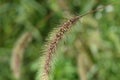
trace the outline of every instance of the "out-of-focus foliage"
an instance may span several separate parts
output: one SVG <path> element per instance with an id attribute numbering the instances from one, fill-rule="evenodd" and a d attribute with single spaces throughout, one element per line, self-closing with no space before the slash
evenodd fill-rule
<path id="1" fill-rule="evenodd" d="M 88 12 L 90 10 L 109 4 L 105 9 L 96 12 L 92 14 L 86 15 L 85 17 L 81 18 L 81 22 L 79 22 L 75 25 L 73 30 L 65 37 L 65 41 L 62 43 L 64 44 L 57 46 L 61 48 L 55 53 L 59 53 L 58 59 L 56 60 L 55 69 L 53 72 L 52 77 L 56 80 L 119 80 L 120 78 L 119 73 L 120 75 L 120 18 L 120 1 L 118 0 L 0 0 L 0 80 L 14 80 L 14 76 L 12 71 L 10 67 L 11 63 L 12 53 L 14 45 L 17 45 L 17 42 L 19 38 L 23 33 L 27 32 L 31 32 L 32 34 L 32 40 L 25 49 L 23 53 L 23 58 L 21 68 L 21 75 L 20 79 L 23 80 L 35 80 L 35 78 L 37 74 L 38 66 L 38 62 L 41 55 L 42 57 L 42 48 L 46 41 L 45 39 L 47 38 L 49 34 L 54 28 L 59 27 L 59 24 L 65 20 L 70 18 L 74 15 L 80 15 L 80 14 Z"/>

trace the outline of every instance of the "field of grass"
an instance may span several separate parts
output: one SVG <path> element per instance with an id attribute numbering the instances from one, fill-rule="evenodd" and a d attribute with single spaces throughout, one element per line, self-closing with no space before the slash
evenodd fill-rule
<path id="1" fill-rule="evenodd" d="M 47 68 L 51 70 L 49 70 L 48 79 L 43 79 L 46 80 L 120 80 L 120 0 L 0 0 L 0 80 L 43 80 L 41 76 L 38 76 L 45 72 L 39 67 L 46 64 L 41 61 L 50 62 L 46 65 L 51 64 Z M 57 30 L 62 27 L 63 23 L 70 19 L 76 17 L 74 16 L 79 16 L 88 12 L 89 11 L 93 10 L 105 6 L 104 8 L 96 11 L 96 12 L 86 15 L 79 19 L 76 23 L 71 26 L 70 30 L 66 31 L 62 38 L 56 46 L 55 44 L 55 52 L 52 53 L 52 60 L 41 58 L 47 55 L 49 47 L 51 42 L 50 38 L 55 39 L 53 35 L 57 34 Z"/>

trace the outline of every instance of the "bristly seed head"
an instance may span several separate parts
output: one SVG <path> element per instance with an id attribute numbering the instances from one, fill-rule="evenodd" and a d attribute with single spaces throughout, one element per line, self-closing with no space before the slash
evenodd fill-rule
<path id="1" fill-rule="evenodd" d="M 52 58 L 53 56 L 57 45 L 64 35 L 65 33 L 66 32 L 71 28 L 73 24 L 74 24 L 78 21 L 80 17 L 79 16 L 75 16 L 77 17 L 74 17 L 69 20 L 61 25 L 61 27 L 59 27 L 57 32 L 49 44 L 48 44 L 46 52 L 46 56 L 45 60 L 46 58 L 44 66 L 44 71 L 42 77 L 44 79 L 46 79 L 47 76 L 48 78 L 50 71 Z M 48 79 L 47 78 L 47 80 L 48 80 Z"/>
<path id="2" fill-rule="evenodd" d="M 49 41 L 51 42 L 49 42 L 45 52 L 45 60 L 44 69 L 42 73 L 41 80 L 49 80 L 49 75 L 51 66 L 51 62 L 53 58 L 56 48 L 58 44 L 63 37 L 66 31 L 67 32 L 73 25 L 74 24 L 82 17 L 88 14 L 94 13 L 95 12 L 105 7 L 104 5 L 104 7 L 94 10 L 88 12 L 82 15 L 78 16 L 76 16 L 72 18 L 66 22 L 61 25 L 57 30 L 58 30 L 55 35 L 56 36 L 52 36 L 53 38 L 53 39 Z"/>

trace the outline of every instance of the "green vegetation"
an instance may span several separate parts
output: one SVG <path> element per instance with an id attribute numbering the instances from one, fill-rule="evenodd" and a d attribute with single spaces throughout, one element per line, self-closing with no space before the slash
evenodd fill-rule
<path id="1" fill-rule="evenodd" d="M 50 74 L 49 76 L 50 80 L 119 80 L 120 78 L 119 73 L 120 75 L 120 21 L 120 16 L 119 11 L 120 13 L 120 0 L 86 0 L 0 0 L 0 80 L 41 80 L 38 75 L 42 73 L 42 70 L 40 70 L 40 66 L 45 64 L 41 62 L 45 60 L 41 57 L 44 55 L 46 48 L 45 46 L 48 41 L 50 34 L 55 34 L 54 29 L 62 27 L 60 25 L 73 17 L 77 15 L 81 15 L 97 8 L 107 5 L 104 9 L 99 10 L 83 17 L 75 24 L 73 26 L 65 35 L 62 40 L 60 40 L 58 45 L 56 46 L 56 50 L 51 63 Z"/>

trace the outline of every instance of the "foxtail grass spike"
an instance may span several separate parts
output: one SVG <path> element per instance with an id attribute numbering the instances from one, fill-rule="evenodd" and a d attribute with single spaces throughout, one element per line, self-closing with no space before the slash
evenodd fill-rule
<path id="1" fill-rule="evenodd" d="M 54 54 L 55 56 L 55 51 L 57 48 L 58 43 L 59 43 L 65 34 L 65 33 L 69 31 L 71 27 L 73 27 L 74 24 L 79 21 L 80 18 L 88 14 L 94 13 L 95 12 L 99 10 L 104 8 L 105 7 L 100 7 L 102 8 L 99 8 L 95 10 L 90 11 L 82 15 L 78 16 L 76 16 L 63 23 L 60 27 L 56 29 L 58 31 L 54 32 L 53 31 L 54 35 L 50 36 L 50 40 L 48 40 L 48 43 L 45 48 L 44 55 L 44 59 L 42 59 L 43 61 L 43 63 L 39 65 L 42 65 L 42 69 L 39 69 L 39 71 L 38 75 L 37 80 L 50 80 L 49 77 L 50 75 L 51 63 L 53 59 Z"/>

